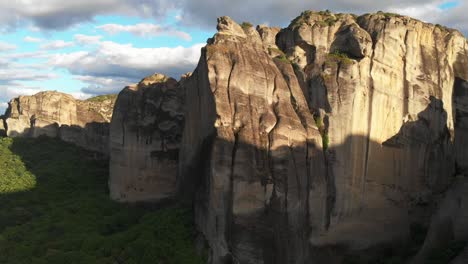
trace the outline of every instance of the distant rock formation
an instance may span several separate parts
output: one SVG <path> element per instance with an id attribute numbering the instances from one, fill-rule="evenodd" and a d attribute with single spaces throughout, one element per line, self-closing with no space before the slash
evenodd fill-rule
<path id="1" fill-rule="evenodd" d="M 6 118 L 2 115 L 1 117 L 0 115 L 0 136 L 6 136 L 5 123 L 4 125 L 5 119 Z"/>
<path id="2" fill-rule="evenodd" d="M 370 249 L 396 246 L 408 239 L 411 223 L 428 224 L 430 209 L 438 194 L 448 189 L 456 169 L 463 171 L 468 160 L 463 143 L 467 134 L 464 128 L 466 83 L 468 79 L 468 44 L 461 33 L 396 14 L 381 13 L 359 16 L 306 11 L 291 22 L 290 26 L 279 31 L 265 27 L 240 26 L 226 16 L 218 19 L 218 32 L 203 50 L 197 69 L 187 81 L 186 120 L 180 155 L 178 184 L 182 195 L 193 194 L 196 223 L 209 245 L 212 263 L 314 263 L 340 263 L 342 255 L 333 252 L 333 248 L 342 248 L 341 254 L 360 254 Z"/>
<path id="3" fill-rule="evenodd" d="M 53 91 L 41 92 L 31 96 L 21 96 L 10 101 L 4 119 L 6 134 L 11 137 L 37 137 L 43 135 L 53 137 L 57 137 L 65 141 L 70 142 L 87 149 L 104 153 L 108 153 L 108 145 L 109 125 L 116 96 L 111 95 L 95 97 L 87 100 L 78 100 L 67 94 Z"/>
<path id="4" fill-rule="evenodd" d="M 110 173 L 109 184 L 111 198 L 120 201 L 144 201 L 159 200 L 175 196 L 179 146 L 181 141 L 184 118 L 182 103 L 184 93 L 182 85 L 172 78 L 159 74 L 145 77 L 139 84 L 127 87 L 118 95 L 110 128 Z"/>

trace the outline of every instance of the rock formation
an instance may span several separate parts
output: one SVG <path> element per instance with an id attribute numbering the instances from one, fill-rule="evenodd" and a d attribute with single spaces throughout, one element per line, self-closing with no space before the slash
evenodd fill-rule
<path id="1" fill-rule="evenodd" d="M 156 74 L 145 78 L 138 84 L 127 87 L 118 95 L 110 128 L 110 173 L 109 184 L 111 198 L 120 201 L 142 201 L 159 200 L 172 197 L 175 193 L 179 146 L 181 140 L 184 117 L 182 105 L 184 95 L 182 86 L 175 80 L 160 74 Z"/>
<path id="2" fill-rule="evenodd" d="M 0 116 L 0 136 L 6 136 L 6 132 L 4 123 L 5 119 L 4 116 Z"/>
<path id="3" fill-rule="evenodd" d="M 468 210 L 465 209 L 468 207 L 468 178 L 459 177 L 453 184 L 453 187 L 447 191 L 444 198 L 439 205 L 437 211 L 434 215 L 425 242 L 420 251 L 412 263 L 415 264 L 425 264 L 430 258 L 430 254 L 435 251 L 439 251 L 444 250 L 449 243 L 458 242 L 465 242 L 468 250 Z M 459 255 L 459 259 L 466 261 L 461 263 L 467 263 L 468 257 L 468 251 Z"/>
<path id="4" fill-rule="evenodd" d="M 5 126 L 7 135 L 13 137 L 37 137 L 43 135 L 53 137 L 57 137 L 65 141 L 70 142 L 85 148 L 103 153 L 108 153 L 108 144 L 109 124 L 115 99 L 115 96 L 99 96 L 84 101 L 75 99 L 70 95 L 53 91 L 41 92 L 31 96 L 21 96 L 10 101 L 5 116 Z"/>
<path id="5" fill-rule="evenodd" d="M 466 147 L 468 140 L 468 64 L 467 41 L 460 32 L 406 17 L 382 12 L 360 16 L 305 11 L 286 28 L 253 27 L 246 23 L 240 26 L 228 17 L 218 18 L 218 32 L 203 49 L 199 63 L 193 74 L 181 83 L 160 75 L 156 75 L 122 91 L 117 102 L 111 127 L 111 169 L 110 186 L 112 198 L 121 201 L 158 200 L 173 196 L 177 190 L 181 198 L 193 204 L 200 241 L 206 241 L 211 263 L 342 263 L 348 255 L 378 255 L 380 249 L 399 247 L 409 240 L 411 224 L 428 225 L 438 197 L 449 189 L 459 193 L 468 190 L 455 184 L 453 175 L 468 173 L 468 157 Z M 432 234 L 440 233 L 437 223 L 450 219 L 456 229 L 465 217 L 456 216 L 456 207 L 451 207 L 435 215 L 426 243 L 419 255 L 424 260 L 426 248 L 434 248 Z M 458 200 L 448 192 L 448 204 Z"/>

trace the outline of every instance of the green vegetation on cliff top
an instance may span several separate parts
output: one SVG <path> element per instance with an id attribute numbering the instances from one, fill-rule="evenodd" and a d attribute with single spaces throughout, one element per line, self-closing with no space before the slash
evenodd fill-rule
<path id="1" fill-rule="evenodd" d="M 110 94 L 106 95 L 101 95 L 93 97 L 90 98 L 85 101 L 96 102 L 102 102 L 106 100 L 113 100 L 117 99 L 117 94 Z"/>
<path id="2" fill-rule="evenodd" d="M 162 209 L 156 209 L 141 205 L 124 205 L 109 200 L 107 191 L 108 161 L 99 158 L 96 154 L 57 140 L 48 138 L 32 139 L 22 139 L 0 138 L 0 263 L 20 264 L 25 263 L 45 263 L 49 264 L 78 263 L 90 264 L 95 263 L 204 263 L 204 260 L 196 255 L 193 243 L 193 229 L 190 211 L 178 206 L 167 206 Z"/>

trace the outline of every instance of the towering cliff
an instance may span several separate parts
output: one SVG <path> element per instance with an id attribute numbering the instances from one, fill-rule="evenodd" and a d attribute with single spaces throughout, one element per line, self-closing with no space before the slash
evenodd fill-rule
<path id="1" fill-rule="evenodd" d="M 111 127 L 111 194 L 114 199 L 128 201 L 161 199 L 174 195 L 176 188 L 181 198 L 193 204 L 200 241 L 207 241 L 211 263 L 342 263 L 346 255 L 379 255 L 379 249 L 398 247 L 407 242 L 412 225 L 429 225 L 438 197 L 445 196 L 448 201 L 457 200 L 463 190 L 453 184 L 455 174 L 468 174 L 468 157 L 466 147 L 468 140 L 468 41 L 457 31 L 402 16 L 382 12 L 360 16 L 305 11 L 286 28 L 253 27 L 246 23 L 239 25 L 226 16 L 218 20 L 218 33 L 209 40 L 192 75 L 180 83 L 157 74 L 151 81 L 127 88 L 120 94 Z M 453 215 L 456 209 L 445 211 L 440 208 L 432 221 L 430 234 L 438 234 L 438 215 L 448 214 L 451 221 L 463 222 L 466 217 Z M 423 261 L 429 251 L 437 246 L 429 234 L 424 247 L 415 261 Z M 449 239 L 468 239 L 468 234 L 464 231 Z M 168 100 L 174 106 L 166 111 L 163 106 Z"/>
<path id="2" fill-rule="evenodd" d="M 10 101 L 4 117 L 4 122 L 7 135 L 13 137 L 37 137 L 43 135 L 53 137 L 57 137 L 65 141 L 74 143 L 85 148 L 103 153 L 108 153 L 108 144 L 109 124 L 115 100 L 115 96 L 101 96 L 82 101 L 74 98 L 70 95 L 58 92 L 50 91 L 45 92 L 41 92 L 31 96 L 21 96 Z"/>
<path id="3" fill-rule="evenodd" d="M 358 17 L 325 13 L 305 12 L 277 36 L 278 46 L 286 52 L 286 57 L 297 65 L 298 76 L 302 76 L 309 99 L 310 108 L 321 113 L 330 144 L 326 152 L 329 168 L 329 178 L 333 181 L 334 193 L 330 224 L 327 234 L 311 240 L 318 245 L 324 245 L 337 239 L 345 241 L 365 233 L 370 237 L 361 237 L 353 243 L 353 247 L 366 247 L 378 241 L 393 240 L 395 235 L 403 235 L 408 226 L 408 221 L 416 221 L 417 215 L 407 214 L 416 209 L 411 206 L 421 199 L 430 199 L 431 194 L 442 191 L 447 187 L 454 172 L 454 157 L 453 144 L 454 134 L 464 135 L 464 131 L 455 131 L 455 110 L 453 102 L 455 79 L 460 78 L 466 80 L 468 76 L 466 40 L 459 32 L 428 24 L 403 16 L 380 13 Z M 390 222 L 393 226 L 391 230 L 382 227 Z M 467 155 L 459 155 L 459 160 L 466 160 Z M 382 230 L 376 234 L 373 230 Z"/>
<path id="4" fill-rule="evenodd" d="M 159 200 L 172 197 L 175 193 L 179 144 L 181 140 L 184 117 L 182 106 L 183 96 L 182 80 L 180 84 L 175 80 L 160 74 L 156 74 L 145 78 L 140 83 L 125 88 L 118 96 L 112 119 L 110 133 L 110 174 L 109 183 L 111 198 L 121 201 L 140 201 Z"/>

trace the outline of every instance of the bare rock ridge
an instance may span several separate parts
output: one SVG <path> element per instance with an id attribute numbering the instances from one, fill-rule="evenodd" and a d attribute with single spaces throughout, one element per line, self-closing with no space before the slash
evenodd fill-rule
<path id="1" fill-rule="evenodd" d="M 347 257 L 361 257 L 369 263 L 389 249 L 396 250 L 408 245 L 413 225 L 427 227 L 429 231 L 419 252 L 413 252 L 411 263 L 426 263 L 431 253 L 453 242 L 468 242 L 467 215 L 468 196 L 468 42 L 460 32 L 399 15 L 381 12 L 359 16 L 306 11 L 296 18 L 284 29 L 236 23 L 228 17 L 218 18 L 217 32 L 202 50 L 199 62 L 193 73 L 183 76 L 180 81 L 160 74 L 149 75 L 139 83 L 125 88 L 114 103 L 113 99 L 80 101 L 61 93 L 48 92 L 12 100 L 1 125 L 9 136 L 55 136 L 82 146 L 104 152 L 109 149 L 110 161 L 109 185 L 111 198 L 122 202 L 155 201 L 178 199 L 193 205 L 199 242 L 208 246 L 209 263 L 271 264 L 300 263 L 345 263 Z M 452 263 L 464 263 L 468 253 L 466 249 Z"/>
<path id="2" fill-rule="evenodd" d="M 112 119 L 110 133 L 110 175 L 109 182 L 111 198 L 120 201 L 142 201 L 159 200 L 171 197 L 175 195 L 179 148 L 184 122 L 184 115 L 182 105 L 184 93 L 182 86 L 183 80 L 179 83 L 173 79 L 160 74 L 145 77 L 139 84 L 127 87 L 119 94 Z"/>
<path id="3" fill-rule="evenodd" d="M 65 141 L 70 142 L 85 148 L 103 153 L 108 153 L 109 124 L 113 109 L 116 96 L 100 96 L 85 100 L 78 100 L 67 94 L 53 91 L 41 92 L 31 96 L 21 96 L 10 101 L 2 123 L 8 136 L 15 137 L 37 137 L 43 135 L 53 137 L 57 137 Z"/>
<path id="4" fill-rule="evenodd" d="M 218 32 L 203 49 L 197 68 L 179 82 L 161 75 L 154 75 L 121 92 L 117 101 L 111 126 L 111 198 L 122 201 L 160 200 L 177 196 L 193 204 L 200 241 L 205 241 L 209 249 L 209 263 L 342 263 L 347 255 L 374 257 L 385 248 L 397 248 L 408 243 L 412 225 L 430 226 L 429 236 L 413 263 L 423 263 L 429 252 L 447 241 L 468 239 L 468 234 L 461 224 L 467 217 L 459 212 L 465 203 L 466 186 L 454 181 L 454 175 L 468 175 L 468 157 L 466 148 L 468 140 L 468 64 L 467 41 L 460 32 L 406 17 L 382 12 L 360 16 L 305 11 L 284 29 L 238 24 L 226 16 L 218 19 Z M 447 230 L 457 234 L 441 240 L 438 235 Z M 446 221 L 453 223 L 449 229 L 440 229 Z M 454 201 L 463 201 L 457 205 L 443 206 Z"/>

